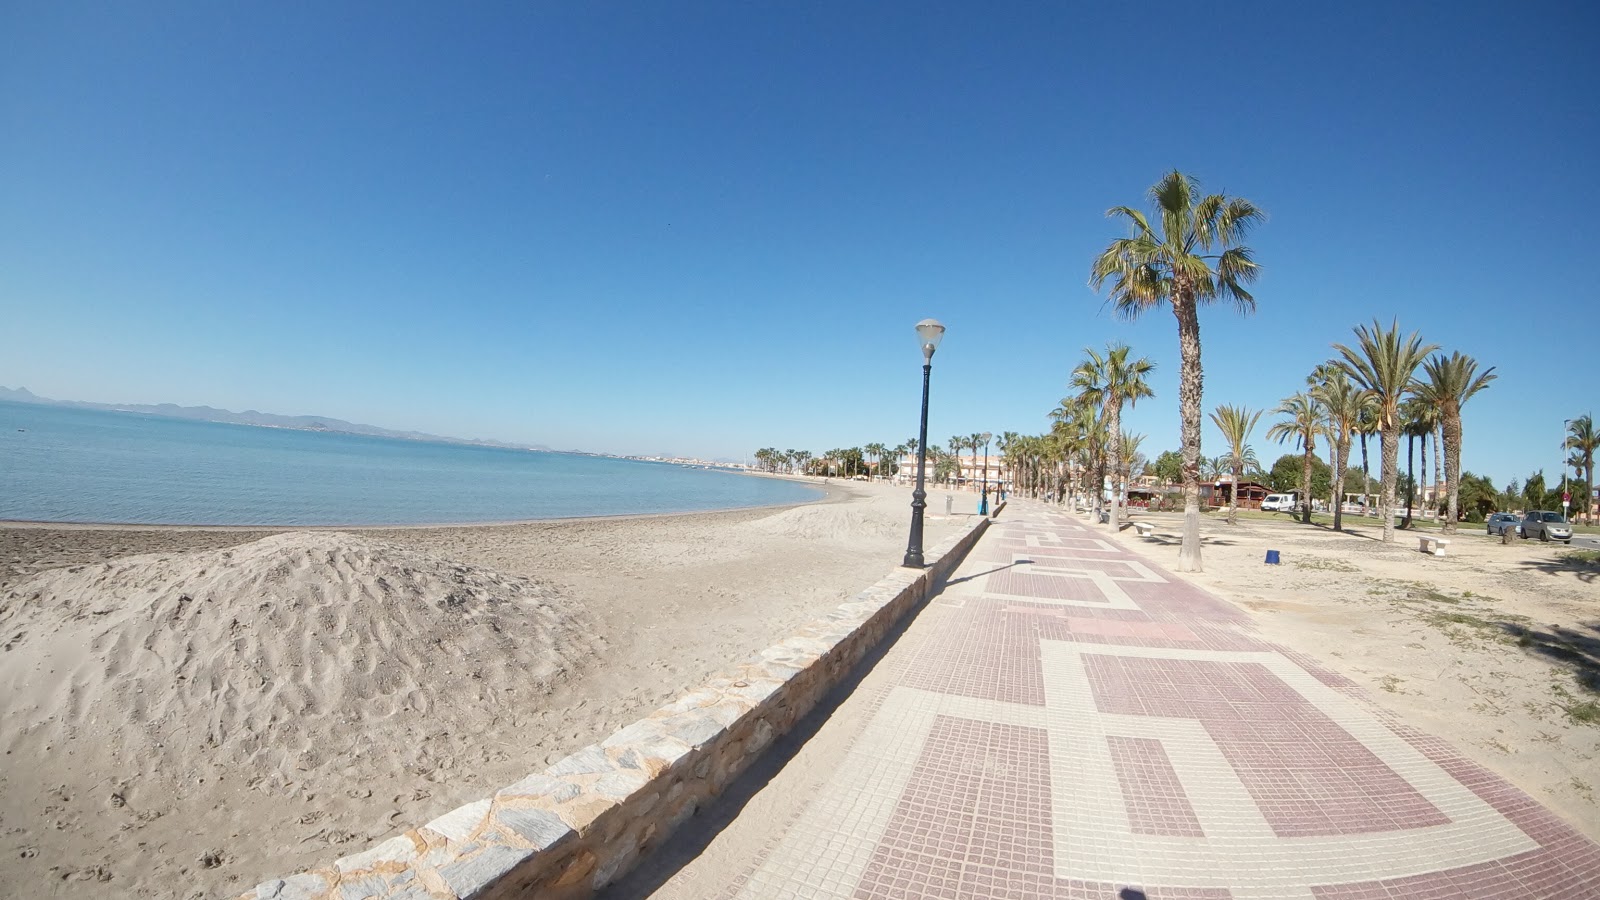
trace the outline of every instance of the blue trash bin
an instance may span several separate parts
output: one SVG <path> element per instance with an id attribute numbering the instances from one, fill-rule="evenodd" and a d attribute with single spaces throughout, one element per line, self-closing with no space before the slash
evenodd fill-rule
<path id="1" fill-rule="evenodd" d="M 1267 550 L 1266 553 L 1265 563 L 1272 565 L 1280 565 L 1280 556 L 1278 550 Z"/>

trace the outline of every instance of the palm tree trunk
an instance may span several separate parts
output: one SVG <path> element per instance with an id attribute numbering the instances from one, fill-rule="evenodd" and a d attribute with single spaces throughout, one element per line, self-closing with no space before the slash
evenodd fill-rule
<path id="1" fill-rule="evenodd" d="M 1445 465 L 1445 490 L 1450 490 L 1450 485 L 1457 481 L 1450 473 L 1450 445 L 1445 439 L 1445 416 L 1440 415 L 1434 425 L 1434 481 L 1438 481 L 1438 466 Z M 1455 531 L 1457 526 L 1451 523 L 1450 528 L 1451 532 Z M 1461 458 L 1457 457 L 1456 463 L 1461 463 Z M 1438 496 L 1435 492 L 1435 502 Z"/>
<path id="2" fill-rule="evenodd" d="M 1421 444 L 1421 469 L 1423 480 L 1427 481 L 1428 465 L 1428 458 L 1427 449 L 1428 441 L 1431 431 L 1430 429 L 1430 433 L 1422 435 Z M 1424 493 L 1424 502 L 1426 508 L 1427 503 L 1425 490 Z M 1436 458 L 1435 467 L 1437 471 L 1438 463 Z M 1425 517 L 1427 517 L 1427 509 L 1425 508 Z M 1436 477 L 1433 483 L 1438 482 Z"/>
<path id="3" fill-rule="evenodd" d="M 1586 523 L 1592 526 L 1594 522 L 1593 505 L 1593 469 L 1592 460 L 1586 460 L 1585 473 L 1585 493 L 1583 501 L 1583 505 Z"/>
<path id="4" fill-rule="evenodd" d="M 1407 433 L 1408 449 L 1408 466 L 1407 471 L 1408 477 L 1407 506 L 1403 522 L 1401 526 L 1404 529 L 1410 529 L 1412 522 L 1412 508 L 1415 497 L 1416 481 L 1413 469 L 1414 457 L 1414 434 Z"/>
<path id="5" fill-rule="evenodd" d="M 1395 539 L 1393 513 L 1395 511 L 1398 455 L 1398 420 L 1384 427 L 1380 440 L 1380 472 L 1382 493 L 1379 512 L 1382 519 L 1384 543 L 1393 543 Z"/>
<path id="6" fill-rule="evenodd" d="M 1368 453 L 1368 435 L 1364 430 L 1360 436 L 1362 455 L 1362 461 L 1363 481 L 1362 485 L 1363 507 L 1363 514 L 1370 506 L 1369 492 L 1370 480 L 1370 473 Z"/>
<path id="7" fill-rule="evenodd" d="M 1187 283 L 1180 281 L 1171 293 L 1171 306 L 1178 321 L 1180 348 L 1180 381 L 1179 386 L 1181 458 L 1184 504 L 1184 518 L 1179 559 L 1179 572 L 1202 572 L 1200 534 L 1200 504 L 1199 471 L 1201 452 L 1201 417 L 1203 385 L 1200 333 L 1195 298 Z"/>
<path id="8" fill-rule="evenodd" d="M 1239 456 L 1235 454 L 1233 472 L 1234 476 L 1230 494 L 1230 503 L 1227 521 L 1228 525 L 1237 525 L 1238 496 L 1239 487 L 1242 479 L 1242 463 Z"/>
<path id="9" fill-rule="evenodd" d="M 1342 498 L 1347 460 L 1349 439 L 1347 435 L 1342 441 L 1337 439 L 1331 441 L 1334 447 L 1334 487 L 1331 502 L 1333 506 L 1333 527 L 1335 531 L 1342 531 L 1342 510 L 1343 502 Z"/>
<path id="10" fill-rule="evenodd" d="M 1302 486 L 1304 491 L 1303 498 L 1303 524 L 1311 524 L 1312 499 L 1311 494 L 1311 481 L 1313 465 L 1313 447 L 1308 441 L 1304 449 Z"/>
<path id="11" fill-rule="evenodd" d="M 1110 531 L 1114 534 L 1120 532 L 1121 518 L 1121 494 L 1120 490 L 1121 470 L 1120 403 L 1107 403 L 1105 410 L 1109 435 L 1109 459 L 1111 471 L 1112 498 L 1109 520 Z"/>
<path id="12" fill-rule="evenodd" d="M 1459 411 L 1447 410 L 1444 423 L 1445 439 L 1444 449 L 1446 458 L 1445 479 L 1447 483 L 1449 496 L 1446 519 L 1444 525 L 1444 533 L 1451 534 L 1456 533 L 1459 502 L 1459 459 L 1462 428 Z"/>

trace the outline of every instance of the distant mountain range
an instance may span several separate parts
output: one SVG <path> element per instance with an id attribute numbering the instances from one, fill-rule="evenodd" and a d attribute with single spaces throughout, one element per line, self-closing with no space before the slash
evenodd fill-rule
<path id="1" fill-rule="evenodd" d="M 551 448 L 541 445 L 514 444 L 490 439 L 465 439 L 412 431 L 399 431 L 320 416 L 288 416 L 249 410 L 239 413 L 207 406 L 186 407 L 168 403 L 158 404 L 114 404 L 80 401 L 56 400 L 38 396 L 24 387 L 12 389 L 0 385 L 0 400 L 56 406 L 114 411 L 128 411 L 173 418 L 312 431 L 320 431 L 400 439 L 442 442 L 551 452 Z"/>

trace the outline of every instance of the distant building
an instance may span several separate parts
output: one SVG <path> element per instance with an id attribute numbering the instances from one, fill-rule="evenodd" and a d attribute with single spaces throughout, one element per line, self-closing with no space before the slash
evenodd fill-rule
<path id="1" fill-rule="evenodd" d="M 1003 455 L 991 452 L 985 465 L 985 456 L 981 452 L 976 454 L 965 454 L 955 457 L 959 464 L 959 476 L 952 475 L 949 483 L 958 487 L 969 487 L 975 490 L 980 490 L 986 482 L 991 490 L 999 489 L 1002 485 L 1010 489 L 1010 475 L 1005 469 Z M 918 461 L 916 453 L 909 453 L 898 460 L 898 472 L 894 478 L 895 483 L 906 484 L 915 483 Z M 929 458 L 927 478 L 931 481 L 934 469 L 933 460 Z"/>

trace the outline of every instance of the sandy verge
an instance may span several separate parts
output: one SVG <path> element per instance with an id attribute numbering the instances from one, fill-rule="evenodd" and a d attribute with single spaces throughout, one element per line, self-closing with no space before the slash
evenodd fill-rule
<path id="1" fill-rule="evenodd" d="M 1525 541 L 1510 546 L 1485 536 L 1483 525 L 1463 525 L 1442 558 L 1419 553 L 1416 534 L 1400 532 L 1395 544 L 1384 545 L 1374 520 L 1346 519 L 1347 534 L 1293 523 L 1284 515 L 1275 521 L 1241 519 L 1235 527 L 1207 516 L 1202 525 L 1204 573 L 1185 576 L 1249 612 L 1265 638 L 1306 654 L 1366 688 L 1379 704 L 1407 722 L 1450 741 L 1466 755 L 1518 785 L 1592 838 L 1600 839 L 1600 716 L 1600 575 L 1600 569 L 1571 563 L 1562 545 Z M 1119 535 L 1125 546 L 1176 572 L 1181 515 L 1140 513 L 1132 518 L 1156 525 L 1154 538 L 1140 540 L 1130 528 Z M 1267 549 L 1279 550 L 1281 566 L 1264 564 Z"/>
<path id="2" fill-rule="evenodd" d="M 0 749 L 0 897 L 217 897 L 356 850 L 509 783 L 603 736 L 825 612 L 893 569 L 904 549 L 910 491 L 881 485 L 833 483 L 827 502 L 785 509 L 494 526 L 292 532 L 245 529 L 0 527 Z M 965 520 L 931 516 L 926 541 L 934 544 Z"/>

